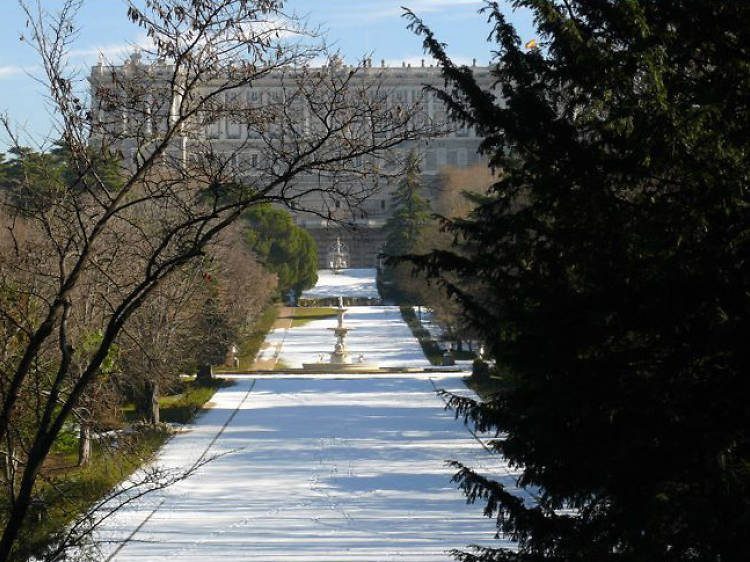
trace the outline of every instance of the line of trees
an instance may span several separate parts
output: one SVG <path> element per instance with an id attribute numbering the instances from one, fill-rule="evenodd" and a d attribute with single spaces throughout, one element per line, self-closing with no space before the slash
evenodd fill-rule
<path id="1" fill-rule="evenodd" d="M 65 0 L 56 15 L 22 6 L 28 18 L 24 39 L 36 50 L 59 133 L 65 176 L 42 155 L 40 166 L 23 165 L 15 195 L 3 199 L 3 249 L 0 264 L 0 317 L 2 336 L 0 371 L 0 440 L 2 444 L 3 494 L 0 515 L 0 561 L 22 557 L 24 533 L 33 527 L 45 500 L 40 493 L 44 464 L 67 423 L 88 404 L 97 403 L 97 389 L 106 387 L 114 354 L 122 353 L 132 369 L 151 368 L 168 376 L 173 359 L 161 355 L 168 337 L 174 341 L 196 326 L 221 333 L 237 293 L 248 289 L 252 276 L 237 284 L 241 267 L 231 259 L 219 260 L 217 245 L 228 244 L 232 256 L 239 255 L 241 242 L 231 242 L 230 227 L 249 209 L 269 202 L 305 210 L 305 201 L 336 198 L 356 207 L 375 187 L 375 168 L 362 168 L 360 158 L 372 155 L 375 163 L 395 147 L 428 134 L 428 125 L 414 123 L 415 107 L 389 104 L 378 74 L 330 66 L 325 72 L 310 68 L 311 60 L 330 56 L 310 32 L 272 0 L 150 0 L 127 3 L 127 18 L 145 32 L 151 44 L 123 68 L 101 65 L 90 100 L 81 90 L 67 58 L 77 33 L 77 0 Z M 243 122 L 263 155 L 251 177 L 240 163 L 248 141 L 220 151 L 205 134 L 207 126 L 225 119 Z M 234 95 L 271 73 L 277 73 L 287 94 L 285 102 L 238 108 Z M 92 526 L 79 524 L 62 539 L 58 552 L 88 536 Z M 7 118 L 2 121 L 18 155 L 23 145 Z M 296 130 L 302 110 L 310 123 L 304 134 L 288 134 Z M 149 471 L 151 489 L 165 485 L 162 475 Z M 114 183 L 100 166 L 110 162 L 115 168 Z M 158 387 L 159 379 L 143 383 Z M 237 266 L 233 274 L 221 269 Z M 169 325 L 181 328 L 169 334 Z"/>
<path id="2" fill-rule="evenodd" d="M 462 561 L 627 561 L 746 560 L 746 532 L 750 523 L 750 389 L 748 344 L 750 207 L 747 184 L 750 177 L 750 6 L 741 2 L 515 0 L 512 6 L 530 10 L 536 25 L 536 45 L 523 43 L 496 3 L 486 5 L 496 51 L 494 90 L 481 89 L 469 68 L 454 64 L 433 32 L 414 13 L 406 12 L 411 30 L 423 37 L 426 50 L 439 61 L 448 85 L 437 93 L 457 120 L 476 129 L 484 139 L 480 149 L 498 175 L 487 196 L 466 219 L 443 222 L 455 242 L 454 249 L 410 256 L 459 303 L 464 319 L 481 335 L 494 361 L 489 370 L 497 388 L 482 401 L 450 396 L 451 407 L 474 429 L 495 436 L 487 446 L 522 471 L 516 482 L 534 501 L 526 501 L 488 473 L 454 462 L 456 484 L 496 522 L 499 535 L 515 540 L 518 549 L 480 548 L 453 554 Z"/>
<path id="3" fill-rule="evenodd" d="M 398 257 L 411 254 L 422 254 L 432 251 L 447 251 L 453 248 L 453 235 L 443 227 L 443 221 L 463 219 L 478 205 L 494 177 L 486 165 L 478 164 L 462 168 L 450 166 L 443 167 L 435 178 L 427 183 L 421 174 L 419 158 L 412 152 L 407 161 L 404 176 L 393 195 L 391 205 L 394 210 L 385 225 L 386 237 L 383 254 L 386 258 L 381 274 L 381 289 L 385 297 L 405 306 L 428 307 L 433 319 L 440 327 L 442 338 L 455 343 L 458 350 L 463 350 L 464 342 L 478 339 L 478 335 L 464 319 L 459 305 L 441 285 Z"/>

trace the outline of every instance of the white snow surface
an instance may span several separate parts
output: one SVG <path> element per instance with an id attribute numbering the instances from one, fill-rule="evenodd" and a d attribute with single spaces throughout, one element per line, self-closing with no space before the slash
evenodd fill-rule
<path id="1" fill-rule="evenodd" d="M 445 464 L 446 459 L 462 461 L 514 488 L 514 477 L 500 458 L 488 454 L 444 406 L 433 385 L 458 393 L 470 394 L 456 373 L 352 375 L 286 375 L 282 373 L 238 378 L 234 386 L 219 390 L 211 400 L 212 407 L 162 448 L 155 464 L 168 469 L 185 470 L 203 456 L 220 455 L 180 483 L 133 501 L 106 521 L 96 534 L 101 560 L 130 561 L 199 561 L 215 560 L 285 562 L 451 561 L 448 550 L 474 544 L 498 546 L 502 543 L 493 539 L 495 522 L 482 516 L 480 505 L 467 505 L 463 496 L 449 480 L 455 470 Z M 385 365 L 427 363 L 394 307 L 352 307 L 344 323 L 355 328 L 348 339 L 352 351 L 364 350 L 367 360 Z M 336 321 L 316 321 L 287 331 L 280 359 L 291 364 L 332 347 L 334 337 L 326 328 Z"/>
<path id="2" fill-rule="evenodd" d="M 153 493 L 114 515 L 98 533 L 103 560 L 119 547 L 114 561 L 187 560 L 330 561 L 428 561 L 451 560 L 446 551 L 473 543 L 498 546 L 492 538 L 494 524 L 481 515 L 481 507 L 466 505 L 461 494 L 449 480 L 453 470 L 444 463 L 447 458 L 460 460 L 501 475 L 506 467 L 497 464 L 446 410 L 425 376 L 394 376 L 354 378 L 275 376 L 241 380 L 213 396 L 214 406 L 186 431 L 173 438 L 163 449 L 158 462 L 165 467 L 188 467 L 202 454 L 231 415 L 231 422 L 209 449 L 209 455 L 225 454 L 200 468 L 193 476 L 163 491 Z M 438 386 L 465 393 L 466 389 L 456 375 L 431 375 Z"/>
<path id="3" fill-rule="evenodd" d="M 318 270 L 318 281 L 316 286 L 302 293 L 301 298 L 305 299 L 328 298 L 342 296 L 357 298 L 367 298 L 378 299 L 379 295 L 376 284 L 376 269 L 343 269 L 336 272 L 332 270 Z"/>
<path id="4" fill-rule="evenodd" d="M 398 307 L 390 306 L 355 306 L 347 308 L 344 317 L 344 326 L 351 329 L 346 338 L 345 343 L 353 361 L 362 353 L 365 362 L 384 367 L 427 367 L 431 365 L 425 357 L 417 340 L 413 337 L 409 328 L 403 321 Z M 266 341 L 273 350 L 280 343 L 279 362 L 287 368 L 301 368 L 303 363 L 317 362 L 321 353 L 325 356 L 324 360 L 327 361 L 336 341 L 332 330 L 337 324 L 336 317 L 314 321 L 288 330 L 278 329 L 268 334 Z"/>

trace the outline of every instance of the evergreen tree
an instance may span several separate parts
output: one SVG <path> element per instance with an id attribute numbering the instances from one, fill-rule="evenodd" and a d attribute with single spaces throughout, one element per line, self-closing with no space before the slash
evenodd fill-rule
<path id="1" fill-rule="evenodd" d="M 422 186 L 420 165 L 417 155 L 412 151 L 409 155 L 407 160 L 404 177 L 392 197 L 392 207 L 395 209 L 385 224 L 386 240 L 383 253 L 390 256 L 398 256 L 411 252 L 418 241 L 423 228 L 430 221 L 430 210 L 429 203 L 421 194 Z"/>
<path id="2" fill-rule="evenodd" d="M 418 156 L 412 151 L 408 156 L 404 176 L 392 198 L 393 212 L 385 224 L 386 239 L 383 254 L 389 258 L 401 256 L 414 252 L 421 240 L 424 229 L 431 221 L 429 202 L 421 194 L 422 187 L 421 172 Z M 394 297 L 403 303 L 414 304 L 422 300 L 418 286 L 411 282 L 411 267 L 396 263 L 387 260 L 387 266 L 384 272 L 386 280 L 392 284 Z"/>
<path id="3" fill-rule="evenodd" d="M 81 192 L 92 189 L 97 181 L 101 181 L 107 189 L 115 190 L 122 181 L 120 163 L 114 155 L 107 151 L 99 152 L 90 149 L 87 155 L 92 165 L 88 168 L 80 169 L 62 142 L 57 142 L 49 152 L 37 152 L 27 147 L 13 147 L 8 151 L 13 157 L 8 160 L 0 152 L 0 194 L 4 194 L 10 204 L 17 208 L 29 211 L 33 209 L 46 209 L 51 205 L 63 185 L 73 190 Z"/>
<path id="4" fill-rule="evenodd" d="M 496 45 L 495 90 L 482 90 L 469 68 L 454 65 L 430 29 L 409 12 L 411 29 L 424 37 L 426 49 L 441 63 L 448 87 L 438 95 L 449 104 L 453 117 L 475 128 L 484 139 L 481 150 L 501 174 L 484 203 L 467 219 L 448 224 L 459 240 L 459 250 L 412 258 L 458 297 L 469 320 L 484 337 L 496 364 L 492 372 L 500 379 L 497 392 L 483 402 L 451 397 L 451 404 L 473 427 L 499 435 L 489 446 L 522 471 L 517 483 L 536 499 L 525 502 L 499 482 L 458 463 L 455 479 L 471 502 L 484 502 L 486 515 L 497 518 L 498 532 L 518 541 L 518 550 L 480 549 L 456 555 L 463 560 L 585 560 L 638 561 L 695 560 L 729 561 L 747 559 L 746 531 L 750 526 L 750 378 L 748 374 L 750 215 L 750 5 L 742 2 L 517 0 L 511 4 L 532 10 L 539 48 L 526 48 L 494 2 L 487 5 Z M 482 283 L 481 299 L 450 280 L 458 277 Z"/>
<path id="5" fill-rule="evenodd" d="M 291 289 L 297 297 L 304 289 L 314 286 L 317 281 L 317 249 L 314 241 L 307 231 L 296 225 L 287 211 L 273 207 L 269 204 L 254 206 L 241 216 L 246 226 L 244 230 L 246 243 L 266 268 L 277 275 L 279 292 L 285 296 Z"/>

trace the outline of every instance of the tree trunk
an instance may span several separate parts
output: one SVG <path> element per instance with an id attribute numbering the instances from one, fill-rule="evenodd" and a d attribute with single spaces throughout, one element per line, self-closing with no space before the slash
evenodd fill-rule
<path id="1" fill-rule="evenodd" d="M 85 423 L 81 423 L 79 434 L 79 444 L 78 451 L 79 449 L 78 466 L 85 466 L 90 462 L 91 456 L 91 430 L 89 425 Z"/>
<path id="2" fill-rule="evenodd" d="M 14 454 L 14 447 L 10 438 L 6 438 L 6 450 L 4 462 L 5 478 L 8 489 L 8 500 L 11 502 L 15 499 L 16 475 L 18 464 Z"/>
<path id="3" fill-rule="evenodd" d="M 148 419 L 149 423 L 156 424 L 160 422 L 159 390 L 159 386 L 158 382 L 149 382 L 148 386 L 150 401 L 150 406 L 148 414 Z"/>
<path id="4" fill-rule="evenodd" d="M 213 374 L 211 365 L 201 365 L 198 369 L 196 377 L 198 381 L 203 382 L 211 381 L 213 378 Z"/>

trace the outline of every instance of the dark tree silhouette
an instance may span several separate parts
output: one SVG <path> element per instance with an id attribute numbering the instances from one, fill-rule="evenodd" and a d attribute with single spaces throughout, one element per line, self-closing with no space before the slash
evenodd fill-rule
<path id="1" fill-rule="evenodd" d="M 744 560 L 747 556 L 746 532 L 750 525 L 750 383 L 748 359 L 750 162 L 750 5 L 741 2 L 518 0 L 511 4 L 532 10 L 537 29 L 536 48 L 524 45 L 495 2 L 485 6 L 496 44 L 495 90 L 481 90 L 468 68 L 452 64 L 439 40 L 412 12 L 406 14 L 411 26 L 443 68 L 447 87 L 437 94 L 449 104 L 454 118 L 478 129 L 484 140 L 480 148 L 500 175 L 485 201 L 466 219 L 449 223 L 460 249 L 411 258 L 434 277 L 443 276 L 446 287 L 460 302 L 470 323 L 482 334 L 495 361 L 492 373 L 499 378 L 496 393 L 481 401 L 452 397 L 449 404 L 475 428 L 496 434 L 489 446 L 522 471 L 517 483 L 536 496 L 533 504 L 526 504 L 490 476 L 458 464 L 455 479 L 470 501 L 483 503 L 486 514 L 497 519 L 497 532 L 518 542 L 518 551 L 479 548 L 455 555 L 462 560 L 554 561 L 581 560 Z M 482 285 L 481 298 L 450 280 L 463 278 Z"/>

